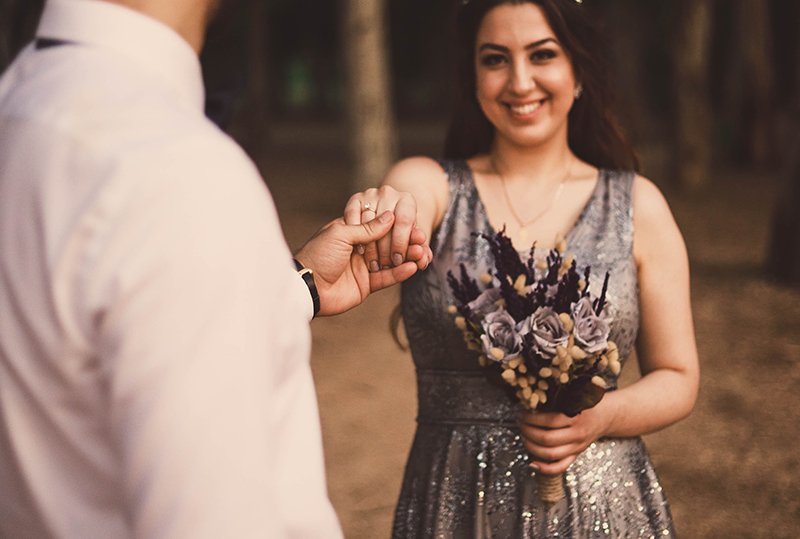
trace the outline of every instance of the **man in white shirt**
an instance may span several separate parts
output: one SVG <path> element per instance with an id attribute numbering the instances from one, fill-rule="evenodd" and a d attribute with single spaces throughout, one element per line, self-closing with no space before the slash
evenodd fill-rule
<path id="1" fill-rule="evenodd" d="M 0 537 L 130 538 L 328 538 L 342 535 L 325 487 L 319 422 L 308 358 L 312 292 L 295 271 L 269 195 L 252 163 L 234 143 L 203 117 L 203 91 L 197 55 L 213 0 L 49 0 L 33 44 L 26 48 L 0 80 Z M 333 223 L 308 243 L 295 257 L 316 273 L 307 284 L 318 287 L 320 314 L 336 314 L 359 303 L 370 292 L 408 277 L 431 257 L 423 238 L 413 238 L 406 264 L 369 274 L 361 257 L 351 257 L 353 245 L 380 238 L 392 227 L 394 215 L 386 213 L 362 228 Z"/>

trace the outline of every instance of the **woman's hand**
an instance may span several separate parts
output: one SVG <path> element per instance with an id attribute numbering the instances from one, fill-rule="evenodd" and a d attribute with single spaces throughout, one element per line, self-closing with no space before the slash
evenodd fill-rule
<path id="1" fill-rule="evenodd" d="M 352 195 L 345 207 L 344 218 L 346 224 L 355 225 L 369 222 L 384 211 L 392 211 L 395 216 L 394 226 L 391 232 L 376 242 L 372 242 L 358 248 L 358 252 L 362 254 L 370 272 L 375 273 L 382 269 L 397 267 L 407 261 L 416 262 L 419 269 L 425 269 L 432 259 L 432 254 L 425 234 L 416 227 L 417 213 L 417 202 L 412 194 L 399 191 L 388 185 L 377 187 Z"/>
<path id="2" fill-rule="evenodd" d="M 576 416 L 571 418 L 563 414 L 543 412 L 525 412 L 520 416 L 519 421 L 524 445 L 532 456 L 532 467 L 544 474 L 555 475 L 564 472 L 589 445 L 606 434 L 607 429 L 610 424 L 610 402 L 604 402 L 612 395 L 608 395 L 595 407 L 585 410 Z"/>

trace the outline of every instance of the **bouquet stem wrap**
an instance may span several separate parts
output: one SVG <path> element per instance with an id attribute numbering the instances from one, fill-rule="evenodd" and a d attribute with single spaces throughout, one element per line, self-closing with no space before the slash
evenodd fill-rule
<path id="1" fill-rule="evenodd" d="M 540 499 L 548 505 L 553 505 L 563 499 L 565 495 L 563 484 L 564 478 L 564 474 L 549 475 L 540 473 L 536 473 L 535 477 L 538 485 Z"/>

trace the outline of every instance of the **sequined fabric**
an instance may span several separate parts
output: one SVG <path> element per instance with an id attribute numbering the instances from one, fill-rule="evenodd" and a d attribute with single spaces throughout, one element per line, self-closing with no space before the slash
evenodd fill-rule
<path id="1" fill-rule="evenodd" d="M 515 421 L 517 409 L 502 388 L 486 378 L 475 353 L 467 349 L 446 308 L 453 302 L 446 280 L 446 273 L 463 262 L 476 277 L 490 268 L 492 256 L 485 241 L 470 234 L 492 230 L 467 165 L 462 161 L 442 162 L 450 183 L 449 207 L 431 242 L 435 256 L 432 266 L 402 285 L 402 312 L 417 373 L 418 389 L 418 426 L 407 465 L 393 528 L 393 538 L 498 539 L 537 537 L 588 538 L 674 537 L 670 510 L 641 438 L 601 439 L 584 451 L 566 473 L 566 499 L 548 508 L 538 500 L 537 487 Z M 615 318 L 611 337 L 619 346 L 622 359 L 631 353 L 638 328 L 638 293 L 636 268 L 632 253 L 631 173 L 601 171 L 593 194 L 572 229 L 567 234 L 568 249 L 582 265 L 589 264 L 598 283 L 607 270 L 611 272 L 609 296 Z"/>

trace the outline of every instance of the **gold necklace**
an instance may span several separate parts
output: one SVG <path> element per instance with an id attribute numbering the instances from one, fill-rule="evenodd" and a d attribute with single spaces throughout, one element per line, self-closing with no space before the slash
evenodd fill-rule
<path id="1" fill-rule="evenodd" d="M 527 227 L 533 224 L 550 210 L 558 200 L 562 192 L 565 181 L 571 174 L 572 166 L 575 161 L 571 161 L 564 176 L 560 180 L 557 188 L 550 202 L 544 207 L 532 218 L 526 221 L 520 218 L 513 205 L 507 187 L 505 176 L 501 173 L 493 159 L 491 163 L 495 172 L 500 178 L 503 192 L 506 203 L 510 211 L 518 226 L 518 233 L 519 239 L 523 242 L 527 241 Z"/>

